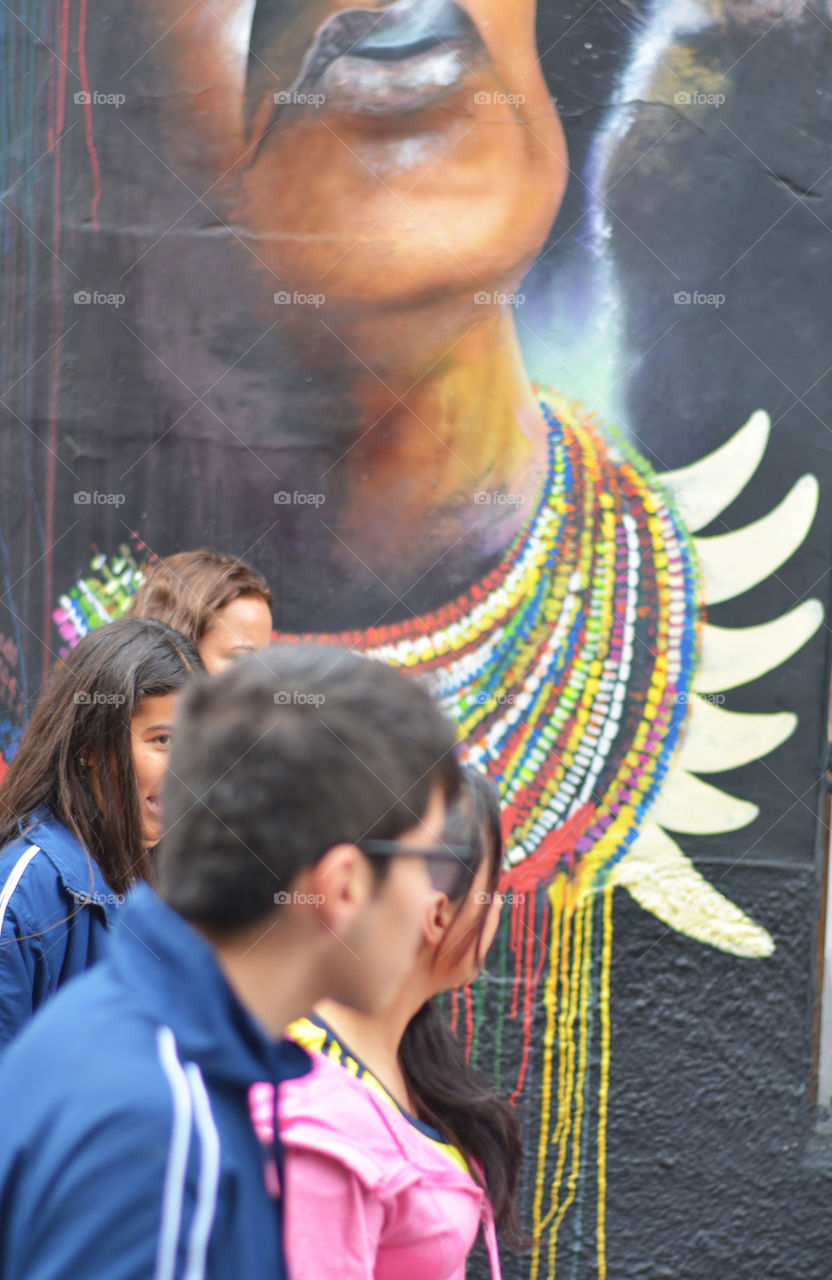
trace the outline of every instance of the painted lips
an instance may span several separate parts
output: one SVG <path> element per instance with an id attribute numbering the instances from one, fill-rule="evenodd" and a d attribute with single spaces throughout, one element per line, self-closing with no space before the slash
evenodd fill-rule
<path id="1" fill-rule="evenodd" d="M 303 102 L 316 95 L 340 109 L 373 113 L 422 109 L 455 90 L 472 70 L 472 62 L 481 62 L 487 51 L 470 17 L 452 0 L 399 0 L 386 10 L 349 9 L 334 15 L 319 29 L 292 89 L 281 97 L 286 101 Z"/>

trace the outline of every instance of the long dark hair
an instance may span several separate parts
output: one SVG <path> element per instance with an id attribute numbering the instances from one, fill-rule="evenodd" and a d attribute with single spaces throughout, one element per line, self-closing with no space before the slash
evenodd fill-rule
<path id="1" fill-rule="evenodd" d="M 193 645 L 183 636 L 159 621 L 124 618 L 88 633 L 53 672 L 0 787 L 0 846 L 17 837 L 34 811 L 44 804 L 78 838 L 115 892 L 124 893 L 136 879 L 151 879 L 151 857 L 143 842 L 140 804 L 131 749 L 131 721 L 143 699 L 177 691 L 202 665 Z M 89 761 L 96 760 L 97 799 L 92 791 Z"/>
<path id="2" fill-rule="evenodd" d="M 467 1063 L 463 1049 L 452 1033 L 435 999 L 428 1000 L 408 1023 L 399 1048 L 399 1062 L 421 1118 L 441 1131 L 482 1173 L 498 1229 L 507 1243 L 526 1243 L 518 1225 L 516 1197 L 522 1153 L 521 1127 L 515 1112 L 508 1102 L 493 1092 L 484 1077 Z M 464 904 L 480 866 L 487 858 L 490 872 L 487 889 L 489 896 L 496 892 L 500 874 L 502 847 L 499 806 L 495 788 L 483 775 L 470 768 L 463 769 L 464 787 L 448 814 L 443 838 L 449 843 L 470 843 L 475 851 L 472 872 L 463 873 L 452 899 Z M 482 910 L 478 940 L 481 935 L 488 908 Z"/>

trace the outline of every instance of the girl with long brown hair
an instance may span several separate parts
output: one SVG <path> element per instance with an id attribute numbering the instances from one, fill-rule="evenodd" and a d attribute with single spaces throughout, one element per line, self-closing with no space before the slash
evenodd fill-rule
<path id="1" fill-rule="evenodd" d="M 171 737 L 171 725 L 179 691 L 192 674 L 203 667 L 189 640 L 158 620 L 120 619 L 85 636 L 50 678 L 0 787 L 0 1047 L 9 1041 L 42 1003 L 71 977 L 87 968 L 101 956 L 110 926 L 127 890 L 135 881 L 152 879 L 151 851 L 163 833 L 159 798 Z"/>

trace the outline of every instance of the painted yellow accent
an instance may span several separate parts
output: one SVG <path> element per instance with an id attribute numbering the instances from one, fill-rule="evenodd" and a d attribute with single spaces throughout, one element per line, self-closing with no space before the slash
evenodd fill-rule
<path id="1" fill-rule="evenodd" d="M 813 598 L 804 600 L 785 613 L 768 622 L 745 627 L 723 628 L 707 622 L 702 629 L 702 657 L 693 682 L 693 690 L 698 693 L 724 692 L 747 684 L 784 663 L 807 643 L 824 621 L 824 608 L 819 599 Z"/>
<path id="2" fill-rule="evenodd" d="M 541 1210 L 546 1151 L 551 1113 L 552 1072 L 556 1000 L 555 993 L 558 976 L 558 967 L 554 958 L 561 956 L 561 966 L 569 942 L 562 937 L 562 925 L 569 926 L 565 914 L 565 878 L 560 876 L 548 888 L 552 916 L 550 954 L 552 958 L 546 978 L 543 1000 L 546 1011 L 546 1024 L 543 1041 L 543 1070 L 540 1126 L 538 1144 L 538 1158 L 532 1210 L 534 1247 L 532 1251 L 530 1280 L 538 1280 L 540 1259 Z"/>
<path id="3" fill-rule="evenodd" d="M 546 1021 L 541 1089 L 541 1119 L 532 1210 L 533 1241 L 530 1280 L 540 1280 L 542 1271 L 548 1279 L 556 1275 L 558 1231 L 575 1200 L 581 1175 L 582 1143 L 585 1121 L 585 1099 L 589 1068 L 589 1039 L 593 997 L 593 958 L 598 944 L 594 927 L 594 905 L 607 852 L 604 847 L 595 847 L 573 880 L 558 875 L 548 890 L 552 913 L 551 933 L 547 945 L 553 960 L 543 992 Z M 606 1280 L 605 1200 L 606 1196 L 606 1133 L 610 1051 L 609 999 L 612 938 L 612 881 L 604 886 L 600 1003 L 601 1047 L 597 1185 L 597 1236 L 598 1280 Z M 553 1146 L 556 1150 L 554 1174 L 547 1186 L 546 1163 Z M 621 838 L 614 825 L 606 836 L 612 843 Z M 555 1036 L 557 1030 L 557 1086 L 554 1080 Z M 546 1266 L 541 1268 L 541 1253 L 546 1246 Z M 553 1125 L 552 1100 L 555 1095 L 557 1110 Z"/>
<path id="4" fill-rule="evenodd" d="M 774 574 L 804 541 L 815 518 L 819 494 L 818 480 L 812 475 L 805 475 L 797 480 L 787 496 L 763 517 L 735 531 L 706 538 L 694 538 L 694 545 L 702 570 L 705 586 L 705 604 L 711 605 L 740 595 Z"/>
<path id="5" fill-rule="evenodd" d="M 597 1256 L 598 1280 L 606 1280 L 606 1178 L 608 1102 L 611 1053 L 610 999 L 611 981 L 611 966 L 613 935 L 613 908 L 614 883 L 611 879 L 604 886 L 603 899 L 602 962 L 599 994 L 601 1034 L 600 1077 L 598 1095 L 597 1169 Z"/>
<path id="6" fill-rule="evenodd" d="M 694 694 L 691 698 L 690 715 L 677 761 L 679 767 L 695 774 L 727 771 L 761 758 L 777 748 L 793 734 L 799 720 L 793 712 L 758 713 L 732 712 L 714 704 L 701 696 Z"/>
<path id="7" fill-rule="evenodd" d="M 592 899 L 586 896 L 577 906 L 578 926 L 576 930 L 571 965 L 569 1028 L 570 1070 L 574 1116 L 574 1123 L 571 1141 L 572 1157 L 565 1195 L 560 1199 L 560 1178 L 556 1178 L 554 1190 L 557 1197 L 555 1219 L 550 1233 L 549 1250 L 549 1276 L 555 1276 L 558 1231 L 565 1216 L 574 1201 L 580 1168 L 587 1052 L 588 1010 L 590 995 L 589 979 L 591 972 L 589 947 L 591 943 Z M 577 1054 L 577 1073 L 575 1066 L 575 1039 L 574 1028 L 577 1019 L 579 1034 Z"/>
<path id="8" fill-rule="evenodd" d="M 624 887 L 643 908 L 677 932 L 731 954 L 756 958 L 766 957 L 774 951 L 774 942 L 769 933 L 713 887 L 701 874 L 668 833 L 649 818 L 626 854 L 613 869 L 611 879 Z"/>

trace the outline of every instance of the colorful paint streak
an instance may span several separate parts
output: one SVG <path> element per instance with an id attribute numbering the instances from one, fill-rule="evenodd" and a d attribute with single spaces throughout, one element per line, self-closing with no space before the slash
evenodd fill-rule
<path id="1" fill-rule="evenodd" d="M 144 580 L 147 569 L 155 560 L 156 556 L 149 556 L 141 565 L 134 554 L 142 555 L 148 549 L 137 535 L 132 534 L 133 549 L 123 543 L 117 555 L 109 557 L 99 553 L 90 560 L 91 573 L 81 578 L 62 596 L 52 614 L 52 619 L 63 643 L 58 655 L 63 659 L 86 633 L 123 615 L 135 593 Z"/>

